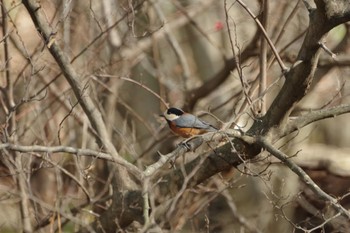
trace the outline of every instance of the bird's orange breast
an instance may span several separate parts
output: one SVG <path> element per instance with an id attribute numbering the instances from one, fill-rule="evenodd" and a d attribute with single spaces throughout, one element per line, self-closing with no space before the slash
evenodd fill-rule
<path id="1" fill-rule="evenodd" d="M 206 130 L 193 128 L 176 127 L 176 125 L 171 122 L 169 124 L 171 130 L 176 134 L 182 137 L 187 138 L 191 137 L 195 135 L 199 135 L 207 132 Z"/>

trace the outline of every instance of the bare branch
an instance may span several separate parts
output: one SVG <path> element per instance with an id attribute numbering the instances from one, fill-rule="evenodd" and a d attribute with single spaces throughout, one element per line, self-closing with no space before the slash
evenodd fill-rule
<path id="1" fill-rule="evenodd" d="M 266 112 L 266 95 L 263 95 L 266 89 L 267 77 L 267 71 L 268 67 L 267 62 L 267 51 L 268 53 L 267 46 L 267 40 L 262 35 L 260 39 L 261 44 L 260 53 L 260 58 L 259 60 L 260 64 L 259 85 L 259 92 L 258 96 L 262 97 L 261 98 L 258 103 L 259 103 L 258 109 L 259 113 L 259 115 L 264 115 Z M 263 1 L 262 23 L 263 28 L 267 31 L 268 29 L 269 1 Z"/>
<path id="2" fill-rule="evenodd" d="M 119 157 L 114 158 L 109 154 L 101 152 L 88 149 L 81 149 L 72 147 L 64 146 L 55 146 L 51 147 L 35 145 L 31 146 L 26 146 L 15 144 L 5 143 L 7 144 L 0 144 L 0 151 L 5 149 L 25 153 L 37 152 L 38 153 L 66 153 L 73 154 L 79 156 L 85 156 L 94 157 L 97 159 L 103 159 L 109 161 L 114 162 L 123 166 L 130 170 L 135 176 L 140 177 L 141 174 L 139 169 L 137 167 L 123 159 L 117 158 Z"/>
<path id="3" fill-rule="evenodd" d="M 324 109 L 316 111 L 311 111 L 310 113 L 300 116 L 295 119 L 290 121 L 285 127 L 281 135 L 279 136 L 285 136 L 310 124 L 317 121 L 338 116 L 344 114 L 346 114 L 350 112 L 350 105 L 341 105 L 327 109 Z"/>

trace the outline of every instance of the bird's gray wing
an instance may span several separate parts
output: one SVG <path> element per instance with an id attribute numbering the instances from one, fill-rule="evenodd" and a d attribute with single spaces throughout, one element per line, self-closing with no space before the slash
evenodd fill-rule
<path id="1" fill-rule="evenodd" d="M 178 127 L 185 128 L 191 128 L 204 129 L 210 131 L 216 131 L 217 129 L 213 126 L 206 122 L 201 120 L 195 116 L 190 114 L 185 114 L 180 117 L 181 118 L 176 119 L 176 124 Z"/>

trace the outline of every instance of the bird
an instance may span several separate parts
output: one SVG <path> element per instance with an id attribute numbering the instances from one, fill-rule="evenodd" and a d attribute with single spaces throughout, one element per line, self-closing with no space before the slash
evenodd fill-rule
<path id="1" fill-rule="evenodd" d="M 218 129 L 212 125 L 202 120 L 197 117 L 178 108 L 173 107 L 169 107 L 163 114 L 159 115 L 164 118 L 167 122 L 169 126 L 173 133 L 184 138 L 189 138 L 193 136 L 203 134 L 209 132 L 213 132 L 218 131 Z"/>

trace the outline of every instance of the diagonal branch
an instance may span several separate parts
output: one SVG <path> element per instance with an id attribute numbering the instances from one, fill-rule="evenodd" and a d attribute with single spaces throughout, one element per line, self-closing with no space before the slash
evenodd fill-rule
<path id="1" fill-rule="evenodd" d="M 35 26 L 39 33 L 43 38 L 44 41 L 47 46 L 50 40 L 50 45 L 48 48 L 51 54 L 54 58 L 64 74 L 66 79 L 72 88 L 77 99 L 79 103 L 88 117 L 93 127 L 98 133 L 100 142 L 110 150 L 116 157 L 119 154 L 109 146 L 112 147 L 107 137 L 107 135 L 104 122 L 100 113 L 96 108 L 90 96 L 86 94 L 83 86 L 79 76 L 76 72 L 73 67 L 70 63 L 67 57 L 57 43 L 54 41 L 53 36 L 55 33 L 51 27 L 47 23 L 42 12 L 41 5 L 37 1 L 27 0 L 22 1 L 32 19 Z"/>
<path id="2" fill-rule="evenodd" d="M 269 37 L 265 29 L 259 20 L 257 16 L 255 16 L 251 10 L 240 0 L 237 0 L 237 1 L 248 13 L 254 20 L 263 34 L 266 40 L 275 56 L 278 62 L 283 73 L 287 72 L 288 68 L 287 67 L 283 62 L 278 53 L 278 52 L 273 43 Z M 267 14 L 267 12 L 264 13 Z"/>
<path id="3" fill-rule="evenodd" d="M 264 138 L 263 137 L 259 137 L 256 142 L 260 145 L 273 155 L 280 160 L 287 166 L 296 174 L 297 174 L 302 181 L 319 197 L 323 200 L 329 202 L 332 207 L 338 212 L 350 219 L 350 212 L 343 207 L 343 206 L 339 204 L 337 200 L 326 193 L 312 180 L 304 170 L 291 160 L 290 159 L 287 155 L 277 149 Z"/>

